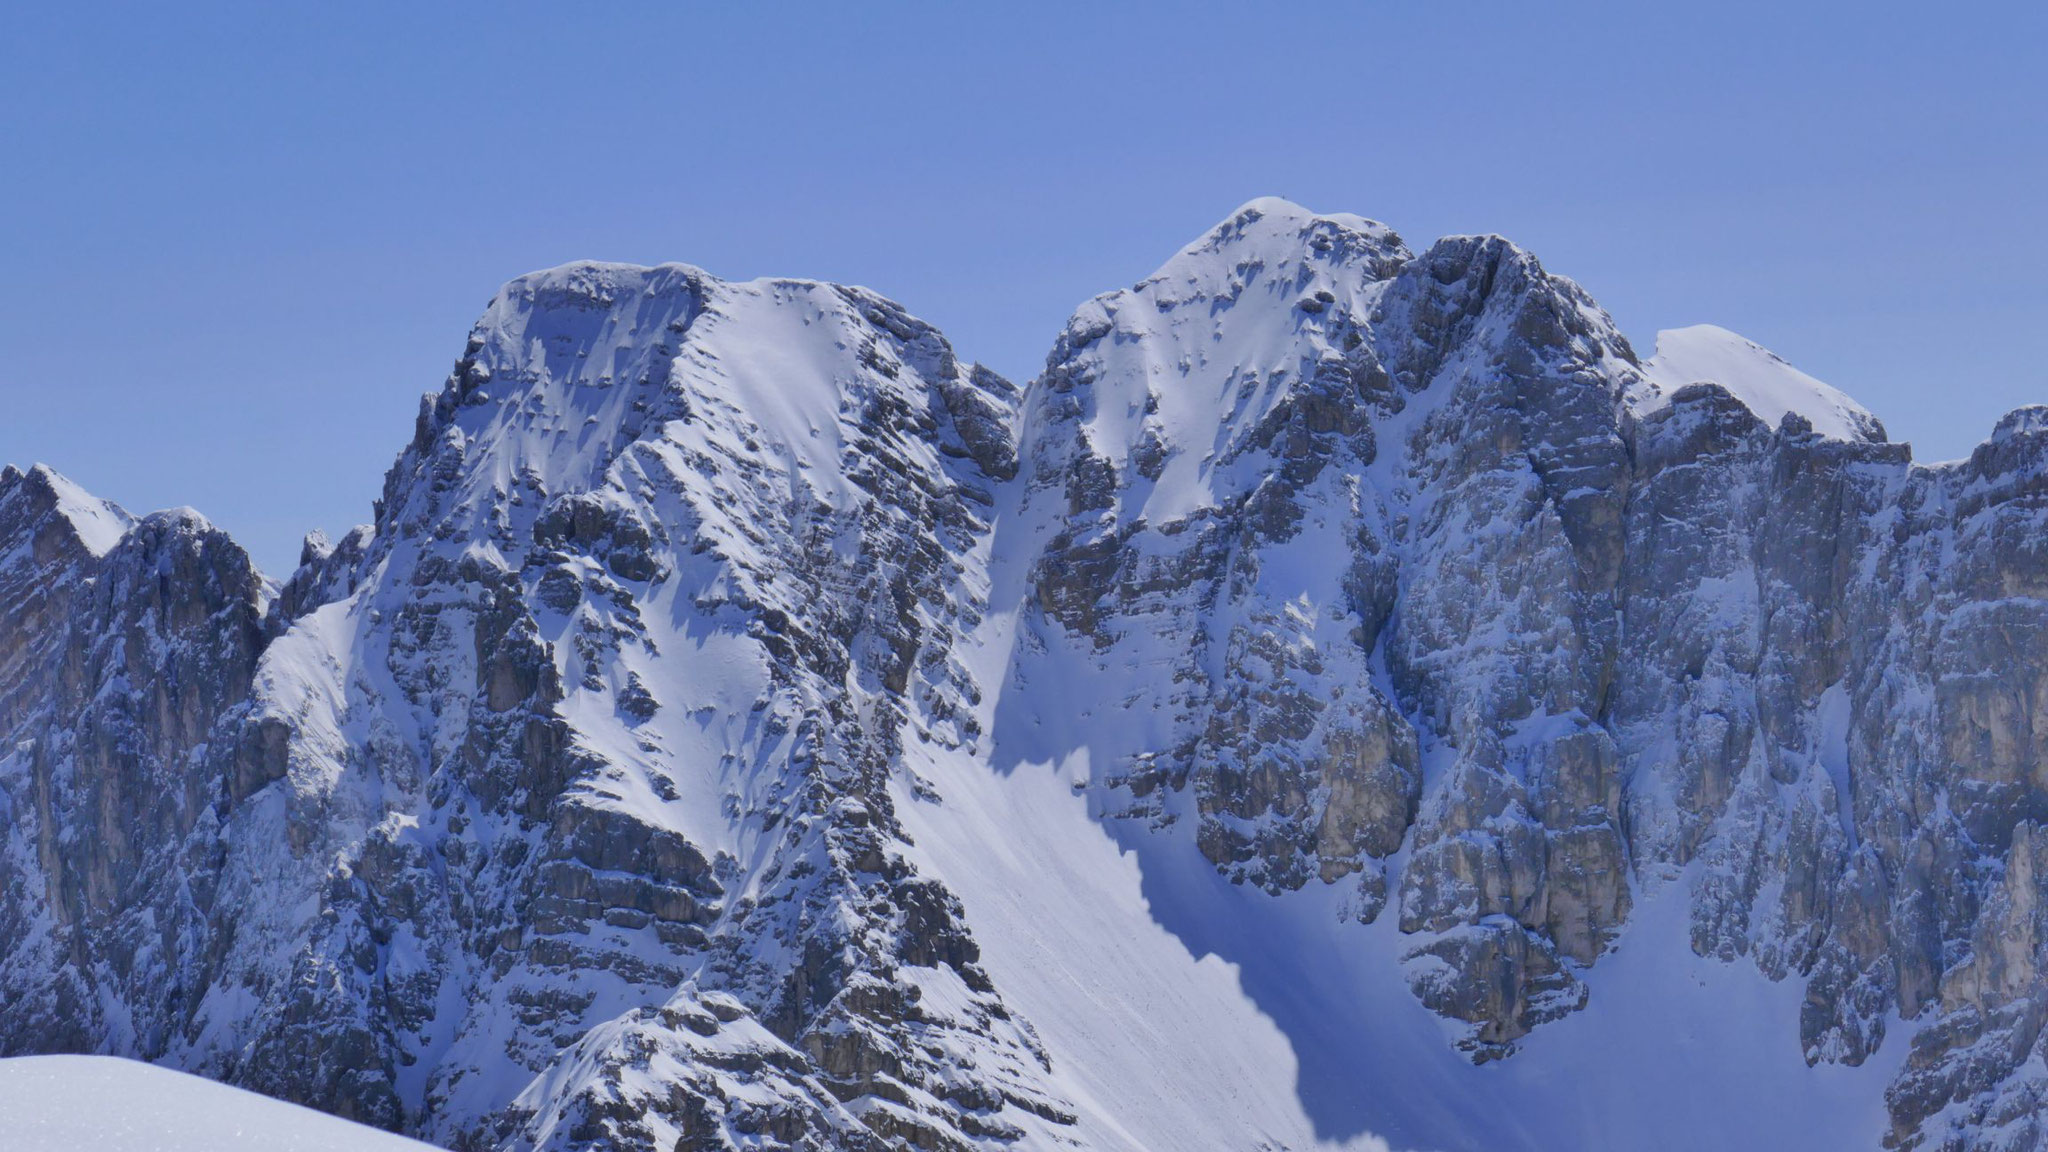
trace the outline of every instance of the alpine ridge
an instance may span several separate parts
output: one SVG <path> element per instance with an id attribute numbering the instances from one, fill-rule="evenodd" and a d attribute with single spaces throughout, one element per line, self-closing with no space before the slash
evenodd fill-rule
<path id="1" fill-rule="evenodd" d="M 1667 331 L 1644 359 L 1586 293 L 1501 237 L 1447 237 L 1417 252 L 1381 223 L 1257 199 L 1133 286 L 1083 303 L 1024 387 L 959 358 L 936 330 L 872 291 L 795 279 L 729 283 L 686 265 L 573 264 L 515 279 L 496 295 L 387 476 L 370 525 L 307 546 L 282 583 L 190 509 L 133 517 L 44 467 L 0 473 L 0 1054 L 120 1054 L 199 1074 L 458 1150 L 824 1150 L 1742 1147 L 2023 1150 L 2048 1138 L 2048 406 L 2014 411 L 1967 460 L 1923 466 L 1854 400 L 1721 328 Z"/>

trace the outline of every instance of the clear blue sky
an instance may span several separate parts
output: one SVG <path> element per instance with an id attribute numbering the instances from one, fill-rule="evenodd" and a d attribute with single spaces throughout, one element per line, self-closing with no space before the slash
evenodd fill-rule
<path id="1" fill-rule="evenodd" d="M 437 388 L 494 287 L 514 274 L 579 258 L 693 262 L 728 278 L 780 273 L 866 283 L 940 325 L 964 355 L 1027 379 L 1076 302 L 1139 278 L 1242 201 L 1264 193 L 1386 220 L 1417 245 L 1447 232 L 1502 232 L 1589 288 L 1645 351 L 1656 329 L 1709 321 L 1739 330 L 1862 400 L 1925 460 L 1964 455 L 2007 408 L 2048 399 L 2048 20 L 2042 5 L 1356 3 L 1225 5 L 840 3 L 466 4 L 13 5 L 0 51 L 0 460 L 43 461 L 136 510 L 190 503 L 233 531 L 274 574 L 289 570 L 302 531 L 366 521 L 383 470 L 409 435 L 419 393 Z"/>

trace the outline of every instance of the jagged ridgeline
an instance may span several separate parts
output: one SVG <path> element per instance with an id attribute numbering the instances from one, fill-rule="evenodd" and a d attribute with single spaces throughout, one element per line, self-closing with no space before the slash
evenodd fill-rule
<path id="1" fill-rule="evenodd" d="M 464 1150 L 1301 1149 L 1332 1146 L 2019 1149 L 2048 1145 L 2048 903 L 2048 407 L 2013 412 L 1966 461 L 1922 466 L 1854 401 L 1722 329 L 1668 331 L 1645 359 L 1582 291 L 1499 237 L 1450 237 L 1417 254 L 1382 224 L 1256 200 L 1137 285 L 1083 304 L 1027 386 L 962 361 L 934 329 L 870 291 L 789 279 L 727 284 L 691 267 L 578 264 L 519 278 L 497 295 L 388 476 L 371 525 L 307 549 L 281 585 L 191 510 L 135 518 L 41 467 L 0 478 L 0 1052 L 113 1052 L 181 1068 Z"/>

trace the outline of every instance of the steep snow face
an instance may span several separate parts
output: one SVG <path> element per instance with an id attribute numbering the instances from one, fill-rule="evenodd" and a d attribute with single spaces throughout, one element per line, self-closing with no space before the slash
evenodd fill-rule
<path id="1" fill-rule="evenodd" d="M 1090 451 L 1144 482 L 1127 496 L 1133 515 L 1172 520 L 1241 493 L 1259 480 L 1235 449 L 1257 431 L 1296 380 L 1342 356 L 1331 344 L 1331 321 L 1370 310 L 1382 283 L 1410 254 L 1391 229 L 1352 215 L 1320 216 L 1281 200 L 1253 201 L 1132 288 L 1099 296 L 1075 312 L 1049 364 L 1047 385 L 1034 391 L 1033 423 L 1068 420 Z M 1087 387 L 1091 380 L 1113 381 L 1113 390 Z"/>
<path id="2" fill-rule="evenodd" d="M 88 551 L 97 556 L 103 555 L 113 547 L 133 524 L 133 517 L 111 502 L 93 497 L 68 479 L 40 464 L 31 471 L 50 489 L 57 510 L 71 525 Z"/>
<path id="3" fill-rule="evenodd" d="M 427 1145 L 204 1079 L 135 1061 L 103 1057 L 49 1056 L 0 1060 L 0 1116 L 5 1116 L 6 1144 L 14 1152 L 78 1152 L 83 1149 L 120 1149 L 124 1152 L 427 1152 Z"/>
<path id="4" fill-rule="evenodd" d="M 1844 393 L 1796 369 L 1780 357 L 1733 332 L 1710 324 L 1658 332 L 1655 355 L 1643 363 L 1643 373 L 1656 387 L 1656 392 L 1645 396 L 1646 408 L 1666 403 L 1671 394 L 1693 383 L 1708 382 L 1723 386 L 1769 427 L 1775 428 L 1788 413 L 1808 420 L 1814 433 L 1828 438 L 1860 442 L 1885 441 L 1884 426 L 1869 412 Z"/>

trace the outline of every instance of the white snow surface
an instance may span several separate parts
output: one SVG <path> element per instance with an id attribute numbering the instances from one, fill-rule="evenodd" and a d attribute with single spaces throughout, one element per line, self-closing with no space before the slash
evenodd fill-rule
<path id="1" fill-rule="evenodd" d="M 0 1124 L 6 1132 L 0 1143 L 11 1152 L 428 1152 L 430 1146 L 338 1118 L 191 1075 L 135 1061 L 100 1056 L 41 1056 L 0 1059 Z"/>
<path id="2" fill-rule="evenodd" d="M 1730 330 L 1707 324 L 1658 332 L 1655 355 L 1642 364 L 1643 372 L 1660 392 L 1642 407 L 1657 408 L 1675 390 L 1696 382 L 1711 382 L 1724 387 L 1770 427 L 1776 428 L 1787 413 L 1797 413 L 1810 421 L 1816 434 L 1837 440 L 1868 441 L 1883 439 L 1876 418 L 1848 395 L 1803 372 L 1770 351 Z"/>
<path id="3" fill-rule="evenodd" d="M 44 465 L 36 465 L 34 470 L 42 475 L 56 496 L 58 511 L 71 522 L 85 546 L 96 556 L 104 556 L 134 524 L 134 517 L 112 502 L 93 496 L 68 478 Z"/>
<path id="4" fill-rule="evenodd" d="M 1134 287 L 1101 295 L 1081 305 L 1068 324 L 1066 340 L 1088 350 L 1079 357 L 1093 378 L 1104 382 L 1080 422 L 1090 445 L 1125 464 L 1148 443 L 1165 454 L 1162 473 L 1127 497 L 1151 520 L 1173 519 L 1255 486 L 1261 478 L 1256 469 L 1216 465 L 1257 427 L 1321 350 L 1316 327 L 1295 310 L 1303 300 L 1330 312 L 1369 311 L 1384 286 L 1370 270 L 1409 255 L 1400 238 L 1385 225 L 1350 214 L 1320 214 L 1271 196 L 1249 202 Z"/>
<path id="5" fill-rule="evenodd" d="M 1805 1065 L 1798 1046 L 1799 981 L 1771 982 L 1750 965 L 1695 956 L 1687 943 L 1686 884 L 1668 885 L 1636 909 L 1615 951 L 1583 975 L 1593 987 L 1590 1007 L 1535 1031 L 1513 1058 L 1476 1067 L 1451 1048 L 1445 1023 L 1415 1001 L 1402 980 L 1395 915 L 1361 926 L 1345 915 L 1336 891 L 1319 885 L 1278 899 L 1226 881 L 1188 844 L 1155 836 L 1115 839 L 1069 785 L 1087 765 L 1022 764 L 1009 774 L 931 770 L 948 797 L 945 805 L 904 804 L 920 851 L 961 895 L 992 975 L 1049 1046 L 1061 1090 L 1085 1109 L 1086 1134 L 1102 1149 L 1432 1149 L 1489 1152 L 1574 1148 L 1671 1150 L 1877 1148 L 1887 1125 L 1881 1093 L 1906 1056 L 1913 1027 L 1895 1022 L 1887 1045 L 1865 1066 Z"/>

